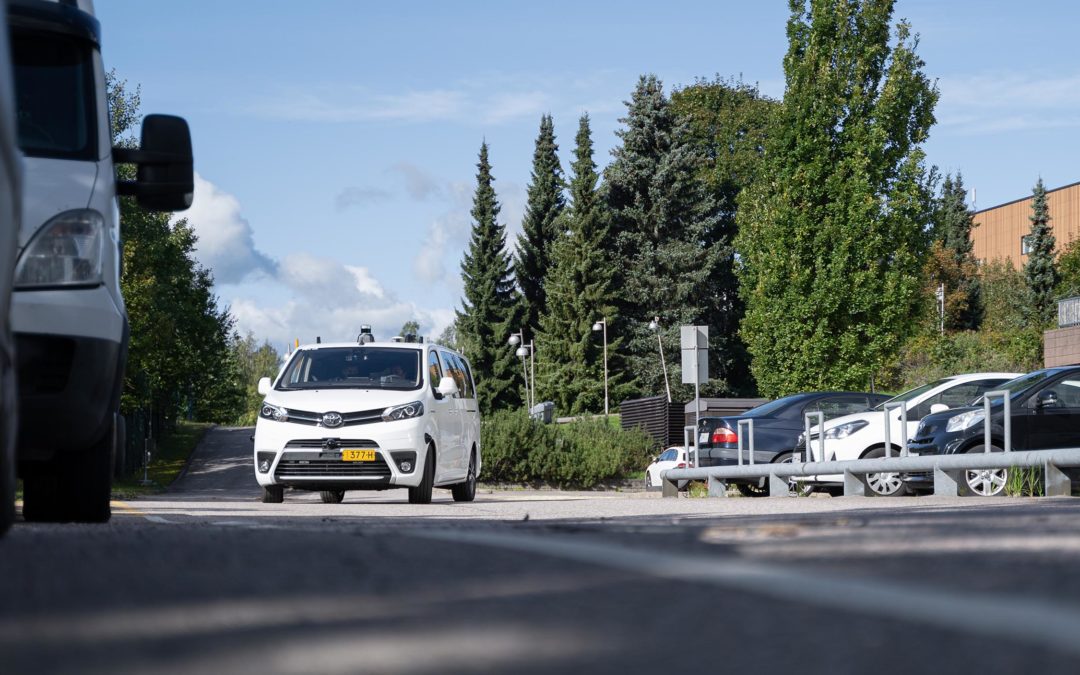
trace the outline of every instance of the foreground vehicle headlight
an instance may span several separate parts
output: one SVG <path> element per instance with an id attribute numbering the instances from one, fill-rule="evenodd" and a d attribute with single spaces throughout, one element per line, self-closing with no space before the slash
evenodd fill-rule
<path id="1" fill-rule="evenodd" d="M 843 439 L 864 428 L 869 424 L 868 421 L 860 420 L 839 425 L 825 431 L 825 439 Z"/>
<path id="2" fill-rule="evenodd" d="M 971 411 L 957 415 L 949 419 L 946 426 L 946 431 L 951 432 L 965 430 L 974 426 L 982 422 L 984 417 L 984 412 L 980 410 Z"/>
<path id="3" fill-rule="evenodd" d="M 390 407 L 384 410 L 382 417 L 383 421 L 392 421 L 420 417 L 424 414 L 424 408 L 421 402 L 417 401 L 402 405 Z"/>
<path id="4" fill-rule="evenodd" d="M 260 410 L 260 417 L 280 422 L 285 422 L 288 418 L 288 412 L 285 408 L 266 403 L 263 403 Z"/>
<path id="5" fill-rule="evenodd" d="M 105 235 L 104 219 L 98 211 L 84 209 L 64 212 L 51 219 L 35 234 L 21 254 L 15 270 L 15 288 L 51 286 L 96 285 L 102 283 L 102 264 Z"/>

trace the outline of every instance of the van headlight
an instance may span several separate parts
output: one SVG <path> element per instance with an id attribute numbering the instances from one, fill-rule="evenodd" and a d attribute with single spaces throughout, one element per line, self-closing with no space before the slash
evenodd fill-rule
<path id="1" fill-rule="evenodd" d="M 95 210 L 81 209 L 62 213 L 47 221 L 32 238 L 21 254 L 15 270 L 15 288 L 98 285 L 102 283 L 102 266 L 105 236 L 104 217 Z"/>
<path id="2" fill-rule="evenodd" d="M 946 432 L 952 432 L 965 430 L 981 423 L 984 417 L 984 411 L 980 410 L 974 410 L 957 415 L 949 419 L 946 426 Z"/>
<path id="3" fill-rule="evenodd" d="M 416 401 L 402 405 L 390 407 L 384 410 L 382 417 L 383 421 L 392 421 L 420 417 L 424 414 L 424 408 L 422 402 Z"/>
<path id="4" fill-rule="evenodd" d="M 825 439 L 843 439 L 866 427 L 869 423 L 865 419 L 842 424 L 825 431 Z"/>
<path id="5" fill-rule="evenodd" d="M 260 417 L 280 422 L 285 422 L 288 418 L 288 412 L 285 408 L 264 402 L 261 407 L 260 412 Z"/>

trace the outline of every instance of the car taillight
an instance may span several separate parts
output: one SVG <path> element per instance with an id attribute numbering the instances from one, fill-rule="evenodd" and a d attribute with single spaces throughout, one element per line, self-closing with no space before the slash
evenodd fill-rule
<path id="1" fill-rule="evenodd" d="M 733 431 L 725 427 L 717 427 L 712 434 L 711 441 L 713 444 L 724 443 L 738 443 L 738 435 Z"/>
<path id="2" fill-rule="evenodd" d="M 685 462 L 682 462 L 678 463 L 676 468 L 686 468 L 686 464 Z"/>

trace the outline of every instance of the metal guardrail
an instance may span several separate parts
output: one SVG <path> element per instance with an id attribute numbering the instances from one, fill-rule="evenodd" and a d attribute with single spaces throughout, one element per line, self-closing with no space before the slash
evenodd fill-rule
<path id="1" fill-rule="evenodd" d="M 723 495 L 729 480 L 767 477 L 770 497 L 789 496 L 788 478 L 820 475 L 843 474 L 845 496 L 866 496 L 865 485 L 860 477 L 870 473 L 896 472 L 907 473 L 934 472 L 934 495 L 958 496 L 962 472 L 972 470 L 1043 466 L 1045 471 L 1045 496 L 1067 496 L 1071 494 L 1071 481 L 1060 467 L 1080 467 L 1080 448 L 1061 449 L 998 453 L 987 452 L 952 455 L 934 455 L 862 459 L 856 460 L 750 465 L 668 470 L 661 474 L 663 497 L 673 497 L 679 492 L 675 481 L 707 480 L 709 495 Z"/>

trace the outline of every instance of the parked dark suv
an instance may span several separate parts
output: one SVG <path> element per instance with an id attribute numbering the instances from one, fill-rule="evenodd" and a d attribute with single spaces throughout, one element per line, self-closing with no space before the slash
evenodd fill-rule
<path id="1" fill-rule="evenodd" d="M 754 427 L 754 462 L 763 463 L 790 461 L 799 436 L 804 430 L 804 414 L 811 412 L 823 412 L 826 420 L 867 410 L 887 400 L 888 396 L 880 394 L 829 391 L 794 394 L 760 405 L 738 416 L 706 417 L 701 419 L 698 430 L 699 462 L 702 467 L 738 464 L 738 420 L 752 419 Z M 737 487 L 745 496 L 767 495 L 764 479 L 751 479 L 752 482 L 736 482 Z M 743 448 L 744 462 L 749 462 L 749 443 L 744 439 Z"/>
<path id="2" fill-rule="evenodd" d="M 1018 377 L 995 388 L 1009 391 L 1011 411 L 1011 448 L 1018 451 L 1055 449 L 1080 446 L 1080 365 L 1040 370 Z M 910 453 L 919 455 L 954 454 L 984 451 L 984 410 L 981 399 L 976 406 L 953 409 L 924 417 L 908 445 Z M 969 493 L 982 496 L 993 496 L 1003 493 L 1008 477 L 1008 469 L 966 471 L 962 485 Z M 1001 398 L 991 401 L 991 452 L 1001 452 L 1004 444 L 1004 406 Z M 933 477 L 929 472 L 905 475 L 905 483 L 914 490 L 928 490 L 933 488 Z"/>

